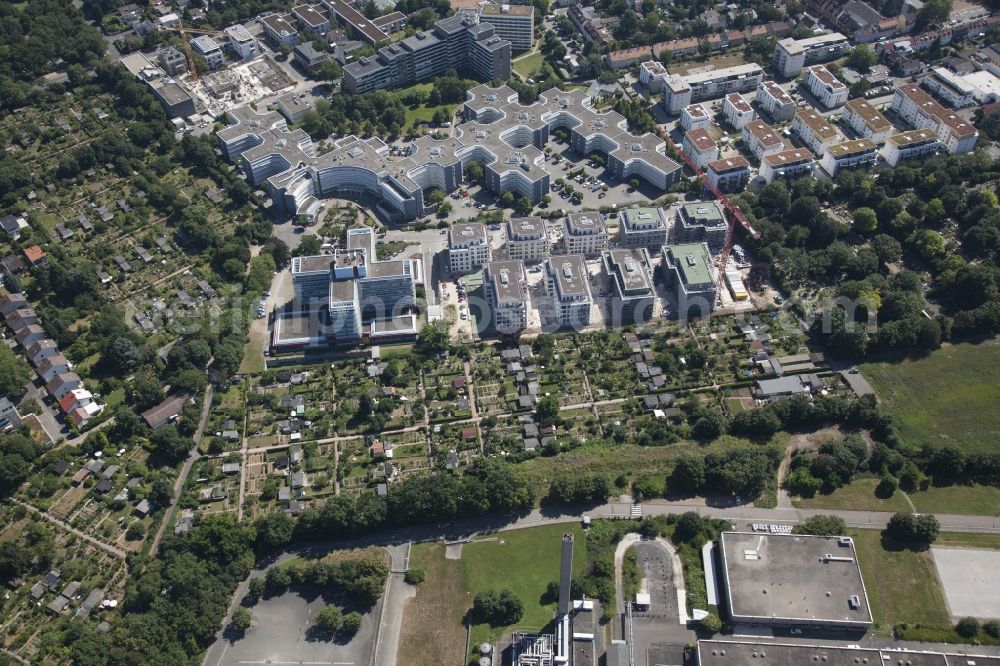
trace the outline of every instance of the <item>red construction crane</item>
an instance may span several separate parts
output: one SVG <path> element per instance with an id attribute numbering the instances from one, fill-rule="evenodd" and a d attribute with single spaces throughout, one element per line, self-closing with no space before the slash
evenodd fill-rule
<path id="1" fill-rule="evenodd" d="M 675 151 L 696 176 L 700 178 L 705 186 L 722 205 L 728 213 L 728 221 L 724 246 L 717 263 L 718 282 L 717 292 L 720 298 L 722 291 L 725 287 L 725 273 L 732 247 L 734 230 L 737 222 L 742 226 L 745 232 L 754 238 L 759 238 L 759 234 L 752 226 L 749 221 L 739 208 L 723 193 L 712 182 L 699 166 L 672 140 L 667 132 L 658 127 L 657 132 Z"/>

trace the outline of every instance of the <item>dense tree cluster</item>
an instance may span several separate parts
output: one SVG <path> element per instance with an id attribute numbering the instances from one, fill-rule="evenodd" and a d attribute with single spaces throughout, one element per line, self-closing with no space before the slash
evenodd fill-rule
<path id="1" fill-rule="evenodd" d="M 855 474 L 864 469 L 868 460 L 867 445 L 859 435 L 851 434 L 842 441 L 822 443 L 816 456 L 801 452 L 797 452 L 792 459 L 789 476 L 786 480 L 786 487 L 795 494 L 804 497 L 811 497 L 818 491 L 829 493 L 838 488 L 848 484 L 853 479 Z"/>
<path id="2" fill-rule="evenodd" d="M 281 593 L 289 587 L 305 585 L 322 592 L 338 592 L 346 595 L 361 608 L 369 608 L 375 604 L 382 593 L 390 569 L 382 557 L 363 557 L 361 558 L 350 558 L 334 562 L 314 561 L 269 569 L 264 578 L 264 589 L 273 594 Z"/>
<path id="3" fill-rule="evenodd" d="M 995 256 L 1000 247 L 1000 208 L 990 182 L 1000 174 L 1000 165 L 983 152 L 968 155 L 932 157 L 921 164 L 906 164 L 872 173 L 846 172 L 838 177 L 836 184 L 809 178 L 768 184 L 759 195 L 741 194 L 744 212 L 749 212 L 761 237 L 750 241 L 762 263 L 758 270 L 769 272 L 788 293 L 802 287 L 835 285 L 836 302 L 829 302 L 814 323 L 814 333 L 826 339 L 831 350 L 840 357 L 857 358 L 876 351 L 897 350 L 909 352 L 936 348 L 943 340 L 993 334 L 1000 331 L 1000 275 Z M 943 306 L 943 315 L 929 318 L 922 277 L 909 268 L 930 272 L 932 279 L 928 295 Z M 831 214 L 830 208 L 850 210 L 849 215 Z M 906 268 L 888 268 L 904 260 Z"/>
<path id="4" fill-rule="evenodd" d="M 24 480 L 28 478 L 32 468 L 32 463 L 41 455 L 41 448 L 28 437 L 19 433 L 13 433 L 0 438 L 0 497 L 5 496 L 17 489 Z"/>
<path id="5" fill-rule="evenodd" d="M 825 536 L 838 536 L 846 534 L 847 527 L 843 519 L 832 515 L 815 515 L 798 524 L 793 528 L 793 532 L 797 534 Z"/>
<path id="6" fill-rule="evenodd" d="M 551 482 L 548 495 L 548 499 L 554 502 L 567 504 L 578 503 L 604 503 L 611 495 L 611 486 L 606 477 L 602 475 L 574 475 L 572 476 L 560 476 Z"/>
<path id="7" fill-rule="evenodd" d="M 504 589 L 498 592 L 494 591 L 482 592 L 474 597 L 471 613 L 474 622 L 485 624 L 495 627 L 509 626 L 517 623 L 523 615 L 524 609 L 523 603 L 510 589 Z"/>
<path id="8" fill-rule="evenodd" d="M 940 530 L 939 522 L 933 514 L 923 514 L 895 513 L 890 519 L 884 532 L 886 536 L 897 542 L 918 549 L 926 549 L 936 540 Z"/>

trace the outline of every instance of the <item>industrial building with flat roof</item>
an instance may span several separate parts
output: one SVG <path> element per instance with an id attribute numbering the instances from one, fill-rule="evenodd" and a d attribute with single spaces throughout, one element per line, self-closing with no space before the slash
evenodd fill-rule
<path id="1" fill-rule="evenodd" d="M 722 595 L 733 623 L 778 626 L 811 626 L 819 628 L 865 630 L 872 624 L 872 615 L 853 540 L 849 537 L 835 537 L 733 532 L 723 532 L 720 536 L 718 550 L 720 554 Z"/>
<path id="2" fill-rule="evenodd" d="M 821 664 L 825 666 L 921 666 L 1000 666 L 1000 657 L 966 652 L 944 653 L 933 651 L 921 651 L 899 648 L 872 648 L 848 645 L 788 644 L 747 640 L 702 640 L 698 642 L 698 666 L 743 666 L 747 664 L 758 664 L 762 666 L 801 666 L 807 664 Z"/>

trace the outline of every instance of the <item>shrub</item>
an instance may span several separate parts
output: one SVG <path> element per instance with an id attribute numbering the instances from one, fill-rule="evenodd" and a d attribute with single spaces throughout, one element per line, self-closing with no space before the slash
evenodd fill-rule
<path id="1" fill-rule="evenodd" d="M 713 614 L 709 614 L 701 620 L 700 623 L 703 629 L 714 634 L 722 630 L 722 623 L 719 617 Z"/>
<path id="2" fill-rule="evenodd" d="M 955 627 L 957 633 L 964 638 L 972 638 L 978 635 L 980 627 L 978 620 L 972 617 L 965 617 L 958 621 Z"/>
<path id="3" fill-rule="evenodd" d="M 339 608 L 333 605 L 328 605 L 319 611 L 316 616 L 316 624 L 322 629 L 328 632 L 335 632 L 341 629 L 344 618 Z"/>
<path id="4" fill-rule="evenodd" d="M 362 620 L 362 615 L 358 612 L 354 611 L 346 614 L 343 617 L 340 630 L 341 634 L 346 637 L 353 637 L 357 632 L 360 627 Z"/>
<path id="5" fill-rule="evenodd" d="M 523 602 L 512 592 L 507 588 L 498 593 L 494 591 L 483 592 L 476 595 L 473 602 L 472 615 L 476 623 L 486 623 L 493 627 L 507 626 L 516 623 L 523 615 Z"/>
<path id="6" fill-rule="evenodd" d="M 986 621 L 982 626 L 983 631 L 988 635 L 994 638 L 1000 638 L 1000 621 L 995 620 Z"/>
<path id="7" fill-rule="evenodd" d="M 234 611 L 231 622 L 233 627 L 241 632 L 245 632 L 251 627 L 252 621 L 252 616 L 250 612 L 247 608 L 241 606 Z"/>
<path id="8" fill-rule="evenodd" d="M 417 585 L 425 581 L 425 573 L 423 569 L 416 568 L 407 570 L 404 577 L 405 582 L 412 585 Z"/>

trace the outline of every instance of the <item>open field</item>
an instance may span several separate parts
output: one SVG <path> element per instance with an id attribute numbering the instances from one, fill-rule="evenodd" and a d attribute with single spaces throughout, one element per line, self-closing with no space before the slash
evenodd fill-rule
<path id="1" fill-rule="evenodd" d="M 918 512 L 948 513 L 976 515 L 997 515 L 1000 511 L 1000 488 L 978 485 L 967 486 L 956 485 L 941 487 L 931 487 L 926 491 L 911 493 L 910 497 Z"/>
<path id="2" fill-rule="evenodd" d="M 524 615 L 517 626 L 530 631 L 538 631 L 550 623 L 554 615 L 555 603 L 542 603 L 548 583 L 559 580 L 562 534 L 569 532 L 575 535 L 574 562 L 574 575 L 582 574 L 586 559 L 586 548 L 583 530 L 575 525 L 554 525 L 499 533 L 495 539 L 467 545 L 463 548 L 462 559 L 465 586 L 472 596 L 479 592 L 509 588 L 524 602 Z M 477 644 L 483 640 L 494 640 L 508 629 L 478 625 L 473 627 L 472 644 Z"/>
<path id="3" fill-rule="evenodd" d="M 426 576 L 425 582 L 418 586 L 416 596 L 407 601 L 400 639 L 398 662 L 418 666 L 432 666 L 439 664 L 461 663 L 467 631 L 462 625 L 463 617 L 471 604 L 472 596 L 465 589 L 462 583 L 462 562 L 455 560 L 449 560 L 444 558 L 445 546 L 441 543 L 423 543 L 413 545 L 410 562 L 410 569 L 424 568 Z"/>
<path id="4" fill-rule="evenodd" d="M 858 530 L 853 533 L 877 633 L 885 634 L 894 625 L 900 623 L 920 623 L 926 625 L 948 625 L 950 621 L 948 610 L 930 551 L 918 552 L 907 550 L 886 550 L 883 546 L 881 532 L 873 530 Z"/>
<path id="5" fill-rule="evenodd" d="M 518 74 L 526 78 L 531 76 L 540 68 L 544 61 L 544 56 L 541 52 L 537 51 L 518 58 L 512 62 L 512 69 Z"/>
<path id="6" fill-rule="evenodd" d="M 968 452 L 988 450 L 1000 439 L 1000 415 L 994 407 L 1000 403 L 1000 386 L 994 379 L 1000 371 L 1000 348 L 995 344 L 963 344 L 945 347 L 924 358 L 893 363 L 864 364 L 861 371 L 871 382 L 880 398 L 898 418 L 901 438 L 912 446 L 951 444 Z"/>
<path id="7" fill-rule="evenodd" d="M 465 616 L 476 593 L 510 588 L 524 603 L 524 615 L 517 627 L 537 632 L 550 623 L 555 611 L 555 603 L 542 603 L 549 582 L 558 581 L 562 534 L 569 532 L 575 535 L 574 574 L 582 574 L 586 560 L 586 548 L 583 530 L 577 525 L 553 525 L 505 532 L 462 546 L 461 559 L 446 559 L 444 543 L 414 544 L 409 567 L 424 569 L 426 578 L 417 588 L 417 595 L 407 602 L 400 643 L 399 663 L 422 665 L 461 663 L 466 639 Z M 510 628 L 492 628 L 486 625 L 477 625 L 472 628 L 471 645 L 476 645 L 484 640 L 494 641 Z"/>
<path id="8" fill-rule="evenodd" d="M 910 511 L 909 506 L 899 490 L 891 497 L 885 500 L 877 498 L 874 492 L 878 483 L 878 479 L 865 478 L 856 480 L 849 484 L 838 489 L 830 494 L 817 493 L 813 498 L 793 498 L 793 504 L 796 508 L 883 511 L 891 512 L 902 511 Z"/>

